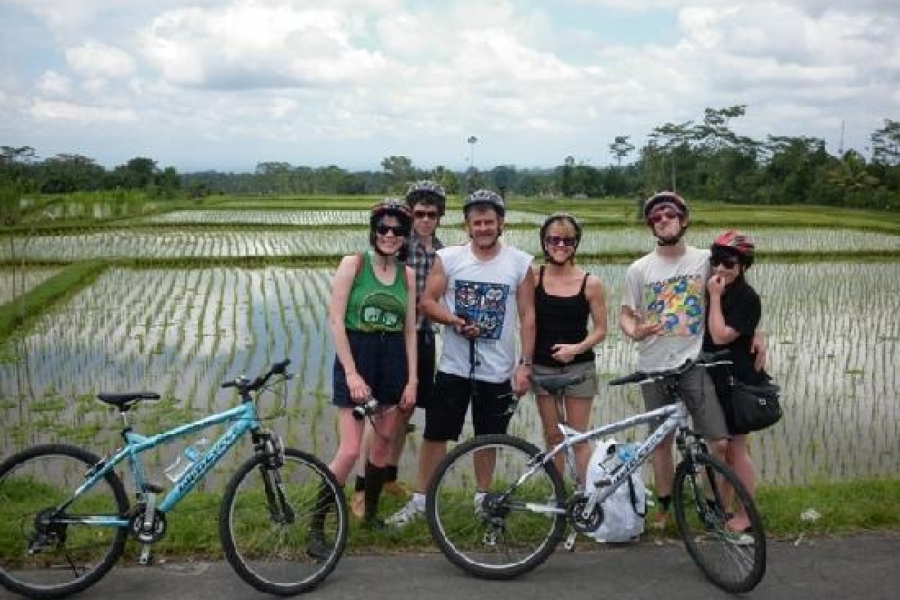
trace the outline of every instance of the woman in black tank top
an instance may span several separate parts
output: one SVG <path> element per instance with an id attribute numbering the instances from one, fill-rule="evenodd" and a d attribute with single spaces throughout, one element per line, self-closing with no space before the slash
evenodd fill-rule
<path id="1" fill-rule="evenodd" d="M 579 431 L 585 431 L 589 423 L 592 401 L 597 392 L 597 380 L 593 347 L 605 338 L 607 330 L 607 315 L 604 288 L 599 278 L 587 273 L 575 265 L 575 255 L 581 236 L 581 228 L 576 219 L 568 214 L 558 213 L 548 217 L 540 231 L 541 243 L 545 258 L 545 266 L 534 267 L 537 284 L 535 292 L 536 336 L 533 370 L 536 374 L 586 373 L 587 377 L 584 382 L 569 389 L 565 399 L 564 414 L 569 426 Z M 533 386 L 547 447 L 551 448 L 562 440 L 554 397 L 538 386 Z M 575 447 L 576 464 L 580 477 L 584 479 L 591 449 L 586 443 Z M 564 458 L 562 454 L 556 457 L 558 470 L 564 474 Z"/>

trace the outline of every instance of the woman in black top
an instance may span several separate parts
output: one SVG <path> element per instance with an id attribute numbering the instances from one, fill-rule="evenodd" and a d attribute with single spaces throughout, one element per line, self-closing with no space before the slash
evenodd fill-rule
<path id="1" fill-rule="evenodd" d="M 748 384 L 757 384 L 767 380 L 769 376 L 763 371 L 757 371 L 754 366 L 754 357 L 751 353 L 752 338 L 761 318 L 761 303 L 758 295 L 745 279 L 745 272 L 753 264 L 755 245 L 749 236 L 730 230 L 717 236 L 711 248 L 712 275 L 707 285 L 709 298 L 704 350 L 711 351 L 730 349 L 733 365 L 729 367 L 718 367 L 709 370 L 731 434 L 726 459 L 752 496 L 755 483 L 754 466 L 747 447 L 747 432 L 736 427 L 733 420 L 731 377 Z M 750 524 L 745 514 L 738 513 L 728 524 L 737 531 L 742 531 Z"/>
<path id="2" fill-rule="evenodd" d="M 575 254 L 581 238 L 581 227 L 573 216 L 563 213 L 556 213 L 547 218 L 540 231 L 541 244 L 545 258 L 545 266 L 533 267 L 537 283 L 535 294 L 536 335 L 533 374 L 585 373 L 587 377 L 584 382 L 569 389 L 565 401 L 565 415 L 569 426 L 578 431 L 585 431 L 589 423 L 592 401 L 598 390 L 593 347 L 605 338 L 607 330 L 607 316 L 604 288 L 599 278 L 589 274 L 575 266 Z M 533 387 L 548 449 L 562 441 L 554 397 L 537 385 Z M 575 447 L 576 464 L 580 477 L 584 480 L 591 447 L 586 443 Z M 560 453 L 556 458 L 556 465 L 560 473 L 564 473 L 564 456 Z M 588 330 L 588 318 L 593 326 Z"/>

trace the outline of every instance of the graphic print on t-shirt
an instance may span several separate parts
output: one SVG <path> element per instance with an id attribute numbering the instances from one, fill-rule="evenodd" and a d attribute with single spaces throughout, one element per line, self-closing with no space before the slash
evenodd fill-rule
<path id="1" fill-rule="evenodd" d="M 682 275 L 665 280 L 651 283 L 644 286 L 642 302 L 647 322 L 652 324 L 663 323 L 663 330 L 660 335 L 688 337 L 701 334 L 703 330 L 704 308 L 704 280 L 698 275 Z"/>
<path id="2" fill-rule="evenodd" d="M 405 313 L 405 309 L 402 303 L 391 294 L 378 290 L 366 295 L 359 308 L 359 320 L 362 332 L 397 331 L 401 330 Z"/>
<path id="3" fill-rule="evenodd" d="M 454 290 L 455 312 L 480 327 L 479 339 L 496 340 L 500 339 L 505 316 L 506 302 L 510 289 L 508 285 L 502 284 L 456 280 Z"/>

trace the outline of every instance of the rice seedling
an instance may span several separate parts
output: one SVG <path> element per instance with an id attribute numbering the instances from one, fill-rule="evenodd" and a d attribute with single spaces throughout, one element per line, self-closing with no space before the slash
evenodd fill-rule
<path id="1" fill-rule="evenodd" d="M 0 438 L 0 455 L 51 436 L 74 438 L 87 429 L 100 444 L 116 444 L 116 414 L 91 399 L 99 391 L 149 389 L 165 393 L 168 403 L 140 408 L 135 416 L 142 430 L 150 432 L 185 415 L 197 415 L 232 405 L 236 398 L 218 384 L 274 358 L 289 356 L 298 375 L 288 390 L 285 418 L 276 424 L 289 443 L 327 456 L 336 445 L 335 412 L 329 405 L 333 351 L 325 320 L 330 293 L 331 268 L 268 267 L 264 268 L 141 269 L 114 267 L 65 302 L 51 307 L 20 341 L 19 360 L 0 365 L 0 407 L 6 427 Z M 753 435 L 751 445 L 763 481 L 782 485 L 896 475 L 895 446 L 900 433 L 900 407 L 897 402 L 898 378 L 900 267 L 897 263 L 821 263 L 805 264 L 761 263 L 750 271 L 750 279 L 762 297 L 770 372 L 784 389 L 785 419 L 772 429 Z M 619 334 L 615 319 L 625 266 L 612 264 L 589 264 L 585 267 L 605 282 L 611 327 L 606 341 L 598 347 L 597 369 L 603 381 L 634 368 L 634 346 Z M 594 406 L 594 422 L 618 419 L 638 411 L 643 405 L 637 388 L 602 388 Z M 510 430 L 540 444 L 540 424 L 530 395 L 522 399 Z M 403 473 L 415 472 L 412 451 L 404 457 Z M 413 421 L 421 425 L 422 415 L 417 410 Z"/>

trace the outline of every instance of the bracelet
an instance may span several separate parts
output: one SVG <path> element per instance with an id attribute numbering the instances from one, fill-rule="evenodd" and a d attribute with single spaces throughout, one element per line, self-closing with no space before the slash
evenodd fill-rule
<path id="1" fill-rule="evenodd" d="M 522 357 L 519 361 L 519 365 L 526 366 L 532 366 L 533 362 L 531 358 Z"/>

